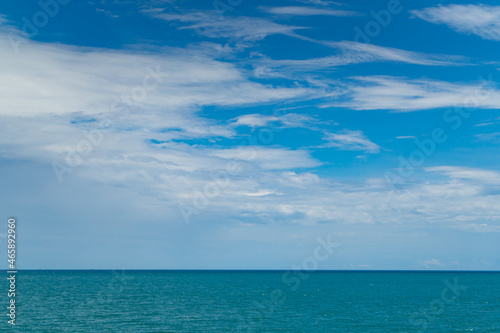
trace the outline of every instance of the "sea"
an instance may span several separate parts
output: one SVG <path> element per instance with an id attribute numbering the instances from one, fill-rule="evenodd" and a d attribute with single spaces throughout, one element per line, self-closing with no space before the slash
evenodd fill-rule
<path id="1" fill-rule="evenodd" d="M 500 332 L 500 272 L 356 271 L 210 271 L 136 270 L 30 270 L 18 272 L 16 278 L 15 326 L 9 323 L 8 274 L 4 270 L 0 285 L 0 301 L 3 311 L 0 332 L 243 332 L 371 332 L 375 333 L 396 332 Z"/>

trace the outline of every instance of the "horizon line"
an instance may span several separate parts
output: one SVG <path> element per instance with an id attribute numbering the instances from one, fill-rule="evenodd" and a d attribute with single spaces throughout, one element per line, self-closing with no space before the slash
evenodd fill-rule
<path id="1" fill-rule="evenodd" d="M 298 269 L 157 269 L 135 268 L 98 268 L 96 269 L 90 268 L 30 268 L 28 269 L 0 269 L 0 271 L 18 271 L 16 272 L 25 271 L 165 271 L 178 272 L 182 271 L 187 272 L 266 272 L 306 271 Z M 311 271 L 307 271 L 308 273 L 323 272 L 485 272 L 500 273 L 500 270 L 484 270 L 474 269 L 452 270 L 442 270 L 434 269 L 436 270 L 422 269 L 409 270 L 399 269 L 334 269 L 330 270 L 322 269 Z"/>

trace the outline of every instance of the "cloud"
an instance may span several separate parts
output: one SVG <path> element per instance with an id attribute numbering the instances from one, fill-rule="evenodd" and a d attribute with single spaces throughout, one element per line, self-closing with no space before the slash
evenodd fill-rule
<path id="1" fill-rule="evenodd" d="M 304 188 L 310 185 L 319 183 L 320 179 L 317 175 L 310 173 L 302 173 L 298 174 L 292 171 L 285 171 L 279 179 L 281 183 L 287 186 L 291 186 L 295 187 Z"/>
<path id="2" fill-rule="evenodd" d="M 235 193 L 235 195 L 240 195 L 244 196 L 255 197 L 266 196 L 274 194 L 277 195 L 281 195 L 281 193 L 278 193 L 272 190 L 267 190 L 263 189 L 256 192 L 243 192 Z"/>
<path id="3" fill-rule="evenodd" d="M 498 41 L 500 38 L 500 6 L 490 6 L 482 4 L 466 5 L 457 5 L 454 4 L 446 6 L 442 5 L 438 7 L 431 7 L 420 10 L 409 11 L 416 16 L 431 23 L 441 24 L 445 24 L 449 27 L 458 32 L 468 34 L 474 34 L 486 39 Z"/>
<path id="4" fill-rule="evenodd" d="M 393 48 L 378 46 L 371 44 L 352 42 L 348 41 L 336 42 L 331 42 L 313 41 L 337 50 L 341 53 L 340 54 L 319 58 L 315 58 L 296 60 L 287 59 L 281 60 L 264 59 L 254 62 L 255 72 L 257 76 L 271 76 L 276 75 L 296 78 L 298 74 L 305 73 L 309 75 L 313 72 L 321 72 L 326 69 L 355 64 L 373 62 L 395 62 L 428 66 L 462 66 L 468 64 L 468 60 L 463 56 L 427 54 L 409 51 Z"/>
<path id="5" fill-rule="evenodd" d="M 488 126 L 499 123 L 500 121 L 500 117 L 496 118 L 488 119 L 482 121 L 474 126 L 475 127 L 483 127 Z"/>
<path id="6" fill-rule="evenodd" d="M 349 55 L 358 54 L 363 55 L 368 58 L 372 57 L 374 61 L 390 61 L 421 65 L 438 66 L 463 65 L 466 60 L 466 58 L 462 56 L 429 54 L 403 50 L 395 48 L 384 47 L 371 44 L 346 41 L 341 42 L 325 42 L 325 45 L 343 50 L 345 54 Z"/>
<path id="7" fill-rule="evenodd" d="M 301 60 L 277 60 L 262 64 L 272 67 L 293 67 L 304 70 L 318 69 L 365 62 L 386 61 L 391 61 L 422 65 L 437 66 L 463 65 L 467 63 L 467 59 L 461 56 L 428 54 L 409 51 L 363 43 L 358 43 L 349 41 L 337 42 L 321 41 L 299 35 L 294 31 L 307 27 L 294 26 L 279 24 L 266 19 L 254 17 L 227 17 L 222 20 L 213 12 L 205 11 L 199 11 L 182 14 L 158 13 L 158 11 L 144 11 L 153 17 L 169 21 L 175 21 L 191 24 L 178 29 L 193 29 L 200 35 L 212 38 L 226 38 L 250 42 L 263 39 L 270 35 L 281 34 L 335 48 L 341 51 L 341 55 L 321 58 Z M 291 6 L 293 7 L 261 7 L 262 10 L 275 13 L 288 13 L 312 15 L 322 13 L 331 15 L 340 13 L 353 15 L 353 12 Z"/>
<path id="8" fill-rule="evenodd" d="M 388 76 L 353 77 L 354 82 L 346 83 L 346 93 L 344 97 L 346 101 L 325 106 L 337 105 L 359 110 L 376 110 L 383 109 L 404 112 L 456 106 L 469 108 L 492 109 L 500 108 L 500 92 L 491 81 L 482 80 L 476 84 L 453 83 L 426 79 L 411 79 Z"/>
<path id="9" fill-rule="evenodd" d="M 344 4 L 337 2 L 321 0 L 296 0 L 296 1 L 304 3 L 318 5 L 323 6 L 327 6 L 334 5 L 341 6 Z"/>
<path id="10" fill-rule="evenodd" d="M 271 169 L 269 173 L 263 173 L 244 184 L 238 181 L 234 183 L 234 192 L 232 187 L 209 208 L 223 212 L 232 219 L 251 224 L 271 223 L 308 225 L 325 224 L 383 224 L 387 223 L 398 224 L 405 223 L 413 227 L 424 226 L 437 226 L 475 232 L 500 232 L 500 209 L 498 202 L 500 192 L 487 193 L 483 190 L 491 185 L 484 182 L 472 182 L 467 179 L 456 179 L 451 181 L 447 174 L 442 177 L 438 174 L 430 180 L 414 183 L 408 186 L 405 191 L 395 191 L 386 184 L 384 179 L 368 179 L 355 184 L 330 178 L 317 178 L 311 172 L 299 173 L 288 171 L 277 173 Z M 241 187 L 249 189 L 245 192 L 256 193 L 263 189 L 270 189 L 283 194 L 251 197 L 245 196 L 238 197 L 233 194 L 242 192 Z M 487 224 L 492 227 L 477 229 L 473 225 Z"/>
<path id="11" fill-rule="evenodd" d="M 486 133 L 476 134 L 475 136 L 477 139 L 477 141 L 486 141 L 495 142 L 499 141 L 500 137 L 500 132 L 495 132 L 493 133 Z"/>
<path id="12" fill-rule="evenodd" d="M 475 127 L 480 127 L 489 126 L 495 124 L 492 122 L 481 122 L 483 123 L 479 123 L 475 125 L 473 126 Z"/>
<path id="13" fill-rule="evenodd" d="M 290 87 L 256 83 L 244 70 L 213 55 L 213 47 L 208 50 L 166 48 L 150 53 L 142 51 L 81 48 L 54 44 L 25 41 L 16 56 L 5 34 L 0 34 L 0 48 L 2 77 L 0 93 L 0 153 L 5 160 L 21 159 L 43 164 L 49 170 L 54 162 L 66 163 L 69 148 L 75 151 L 88 134 L 99 130 L 103 138 L 65 178 L 87 184 L 99 184 L 117 188 L 115 192 L 124 195 L 128 191 L 147 199 L 148 214 L 160 214 L 166 210 L 177 212 L 177 204 L 181 199 L 190 202 L 207 186 L 214 183 L 213 177 L 224 173 L 229 162 L 236 161 L 243 171 L 235 175 L 198 217 L 209 220 L 223 217 L 224 223 L 299 224 L 371 224 L 382 223 L 437 224 L 455 228 L 464 228 L 472 224 L 499 225 L 500 217 L 497 193 L 483 194 L 487 182 L 473 182 L 463 177 L 452 183 L 444 170 L 437 171 L 435 180 L 428 184 L 412 184 L 411 194 L 391 192 L 382 179 L 378 181 L 358 179 L 355 184 L 330 177 L 319 177 L 313 169 L 323 165 L 310 150 L 294 150 L 275 145 L 266 147 L 247 146 L 239 149 L 230 146 L 204 145 L 205 139 L 238 138 L 237 126 L 268 126 L 272 120 L 289 127 L 317 126 L 318 119 L 296 113 L 268 116 L 246 115 L 227 122 L 222 119 L 211 119 L 197 113 L 205 106 L 228 106 L 239 107 L 287 100 L 302 100 L 317 96 L 317 91 L 297 86 Z M 382 149 L 362 132 L 345 130 L 326 134 L 324 146 L 373 153 Z M 134 102 L 127 114 L 120 114 L 109 105 L 116 99 L 139 91 L 148 72 L 146 67 L 157 68 L 163 73 L 160 84 L 149 92 L 144 100 Z M 401 80 L 411 86 L 414 82 L 397 79 L 393 89 L 387 92 L 398 96 Z M 168 215 L 168 223 L 182 223 L 182 216 Z M 108 127 L 100 124 L 105 117 L 112 120 Z M 52 180 L 57 185 L 57 179 L 54 174 Z"/>
<path id="14" fill-rule="evenodd" d="M 177 47 L 129 46 L 124 50 L 79 47 L 25 40 L 16 55 L 2 30 L 0 34 L 0 149 L 2 173 L 7 167 L 14 171 L 3 173 L 9 192 L 4 196 L 5 205 L 23 206 L 16 198 L 23 196 L 29 204 L 33 221 L 53 219 L 53 230 L 67 230 L 57 239 L 77 240 L 72 225 L 84 231 L 99 223 L 125 245 L 141 219 L 157 236 L 151 252 L 174 253 L 165 247 L 176 248 L 187 256 L 171 256 L 163 261 L 172 265 L 199 264 L 217 256 L 215 252 L 193 251 L 193 245 L 205 250 L 225 236 L 230 246 L 220 244 L 221 254 L 237 242 L 253 245 L 241 249 L 241 253 L 286 253 L 287 248 L 303 252 L 297 244 L 329 229 L 343 231 L 363 230 L 368 239 L 378 239 L 370 232 L 375 229 L 381 234 L 400 227 L 415 230 L 457 229 L 464 232 L 500 232 L 500 214 L 498 180 L 497 171 L 476 169 L 472 173 L 466 167 L 442 168 L 420 174 L 402 187 L 409 192 L 392 190 L 386 183 L 379 164 L 346 172 L 349 161 L 333 159 L 366 155 L 380 151 L 379 138 L 357 131 L 325 129 L 321 117 L 306 115 L 318 104 L 317 96 L 342 103 L 353 102 L 357 106 L 425 108 L 449 103 L 454 98 L 463 101 L 464 91 L 475 97 L 474 84 L 444 84 L 434 81 L 393 78 L 394 86 L 385 87 L 386 82 L 343 79 L 338 75 L 322 74 L 317 86 L 309 76 L 306 86 L 298 80 L 256 80 L 249 71 L 252 54 L 236 54 L 229 46 L 207 43 Z M 187 18 L 184 22 L 177 17 L 167 23 L 175 27 L 186 25 L 184 33 L 249 42 L 272 35 L 294 33 L 288 26 L 268 24 L 255 18 L 243 19 L 244 28 L 236 28 L 236 19 L 227 15 L 225 23 L 214 23 L 209 19 Z M 235 144 L 258 132 L 253 129 L 272 125 L 282 127 L 321 128 L 326 147 L 356 151 L 350 154 L 284 147 L 276 143 L 301 144 L 301 137 L 278 137 L 269 145 L 235 148 Z M 330 50 L 350 54 L 355 61 L 394 61 L 424 65 L 446 65 L 453 60 L 393 49 L 339 43 Z M 59 185 L 52 169 L 52 162 L 64 163 L 91 138 L 100 142 L 82 153 L 81 159 Z M 204 195 L 208 202 L 194 207 L 198 210 L 189 228 L 183 228 L 178 206 L 180 202 L 190 205 Z M 282 101 L 308 108 L 303 113 L 266 115 L 275 104 Z M 311 59 L 310 63 L 286 64 L 293 79 L 303 64 L 320 73 L 325 63 Z M 144 96 L 144 79 L 153 77 L 147 68 L 156 69 L 158 65 L 161 81 Z M 345 119 L 359 114 L 344 110 L 333 113 L 321 109 L 317 113 L 328 119 Z M 347 91 L 343 96 L 326 95 L 320 83 Z M 353 90 L 357 87 L 374 88 L 378 86 L 383 93 L 369 90 L 366 102 Z M 87 215 L 101 216 L 100 208 L 110 213 L 98 221 Z M 254 35 L 249 26 L 261 24 L 265 27 Z M 241 171 L 229 174 L 227 169 L 234 162 Z M 130 99 L 133 93 L 131 104 L 112 105 L 117 100 Z M 91 232 L 77 247 L 93 242 Z M 275 247 L 276 241 L 288 243 L 282 248 Z M 489 98 L 495 102 L 496 91 L 492 90 Z M 416 258 L 435 258 L 431 253 Z M 364 179 L 363 172 L 369 172 L 371 179 Z M 450 93 L 443 104 L 442 93 Z M 435 98 L 427 103 L 418 103 L 430 97 Z M 35 236 L 37 228 L 27 228 Z M 233 262 L 243 262 L 238 254 Z M 386 101 L 374 100 L 380 94 Z M 401 239 L 390 234 L 386 239 Z M 491 102 L 480 99 L 481 106 Z M 365 241 L 356 235 L 356 243 Z M 306 141 L 319 136 L 314 133 Z M 141 265 L 140 252 L 136 262 Z M 327 166 L 323 159 L 333 162 Z"/>
<path id="15" fill-rule="evenodd" d="M 214 59 L 213 46 L 205 44 L 195 48 L 162 48 L 148 52 L 141 50 L 113 50 L 101 48 L 86 48 L 31 41 L 15 35 L 22 42 L 16 55 L 9 41 L 9 36 L 0 31 L 0 50 L 2 79 L 0 83 L 0 155 L 9 160 L 21 159 L 47 164 L 50 169 L 57 163 L 66 167 L 63 178 L 76 177 L 100 183 L 129 188 L 138 193 L 172 205 L 180 198 L 186 197 L 197 186 L 201 187 L 210 178 L 209 171 L 224 171 L 230 156 L 216 157 L 217 147 L 186 143 L 181 141 L 239 137 L 232 124 L 198 115 L 198 111 L 207 106 L 248 106 L 297 98 L 301 99 L 316 91 L 296 86 L 289 88 L 254 82 L 245 72 L 228 62 Z M 291 151 L 279 148 L 257 151 L 255 159 L 245 163 L 247 169 L 257 173 L 260 168 L 286 170 L 293 167 L 308 168 L 322 164 L 305 151 Z M 282 115 L 282 124 L 292 125 L 308 119 L 296 115 Z M 247 189 L 249 193 L 258 193 L 258 189 Z M 54 172 L 53 181 L 58 179 Z"/>
<path id="16" fill-rule="evenodd" d="M 440 261 L 436 259 L 429 259 L 427 260 L 418 260 L 418 264 L 425 267 L 440 266 L 444 266 L 444 264 Z"/>
<path id="17" fill-rule="evenodd" d="M 190 25 L 180 27 L 179 29 L 189 29 L 194 30 L 200 35 L 212 38 L 231 38 L 236 40 L 251 41 L 255 41 L 263 39 L 270 35 L 281 34 L 298 38 L 302 38 L 295 33 L 295 30 L 304 29 L 304 27 L 283 25 L 262 18 L 252 17 L 225 17 L 222 21 L 216 13 L 208 11 L 199 11 L 182 14 L 159 13 L 155 11 L 145 11 L 145 13 L 157 18 L 173 22 L 189 23 Z"/>
<path id="18" fill-rule="evenodd" d="M 453 166 L 438 166 L 436 167 L 430 167 L 425 169 L 426 171 L 433 172 L 438 172 L 446 175 L 451 178 L 458 179 L 463 179 L 467 180 L 476 181 L 486 184 L 500 184 L 500 173 L 498 172 L 486 170 L 470 168 Z"/>
<path id="19" fill-rule="evenodd" d="M 416 137 L 414 136 L 397 136 L 396 139 L 416 139 Z"/>
<path id="20" fill-rule="evenodd" d="M 353 11 L 337 10 L 319 8 L 303 6 L 298 6 L 276 7 L 262 7 L 262 6 L 258 8 L 263 11 L 268 13 L 280 15 L 301 16 L 315 16 L 319 15 L 328 16 L 357 16 L 362 14 Z"/>
<path id="21" fill-rule="evenodd" d="M 370 153 L 378 153 L 381 147 L 374 143 L 367 138 L 362 131 L 345 130 L 335 133 L 326 133 L 324 140 L 328 142 L 323 147 L 335 147 L 341 150 L 364 151 Z"/>
<path id="22" fill-rule="evenodd" d="M 300 127 L 311 128 L 312 125 L 316 124 L 325 123 L 318 120 L 306 114 L 289 113 L 282 115 L 278 116 L 274 115 L 270 116 L 258 114 L 253 114 L 243 115 L 235 118 L 234 126 L 246 126 L 254 128 L 257 127 L 266 127 L 270 126 L 282 128 L 296 128 Z"/>
<path id="23" fill-rule="evenodd" d="M 192 50 L 185 50 L 173 48 L 168 49 L 162 54 L 145 54 L 141 52 L 108 50 L 45 44 L 25 40 L 20 53 L 15 55 L 6 35 L 0 34 L 0 55 L 3 60 L 0 66 L 4 78 L 0 83 L 1 92 L 0 113 L 4 115 L 30 116 L 43 114 L 66 115 L 75 112 L 82 112 L 86 114 L 96 114 L 110 112 L 110 106 L 125 95 L 136 99 L 129 102 L 134 108 L 156 112 L 185 111 L 204 105 L 236 105 L 289 98 L 307 92 L 303 89 L 274 89 L 264 85 L 252 82 L 237 68 L 232 64 L 216 60 Z M 154 87 L 147 91 L 142 85 Z"/>
<path id="24" fill-rule="evenodd" d="M 245 161 L 253 163 L 264 169 L 276 170 L 283 169 L 310 168 L 320 166 L 322 163 L 310 156 L 309 152 L 302 150 L 292 150 L 281 148 L 265 148 L 253 146 L 245 146 L 245 147 L 225 149 L 217 150 L 210 153 L 209 155 L 223 158 L 233 160 Z"/>
<path id="25" fill-rule="evenodd" d="M 278 117 L 274 116 L 267 116 L 259 114 L 250 114 L 248 115 L 244 115 L 237 117 L 235 122 L 234 125 L 238 126 L 259 127 L 263 127 L 268 126 L 269 123 L 278 121 L 279 119 Z"/>

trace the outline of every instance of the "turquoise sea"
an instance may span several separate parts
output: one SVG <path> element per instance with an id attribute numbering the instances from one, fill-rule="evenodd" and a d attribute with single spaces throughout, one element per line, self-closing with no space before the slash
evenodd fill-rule
<path id="1" fill-rule="evenodd" d="M 6 278 L 2 279 L 2 307 L 5 313 L 0 331 L 27 332 L 500 332 L 500 273 L 486 272 L 317 272 L 254 271 L 20 271 L 16 283 L 16 327 L 7 324 L 8 286 Z"/>

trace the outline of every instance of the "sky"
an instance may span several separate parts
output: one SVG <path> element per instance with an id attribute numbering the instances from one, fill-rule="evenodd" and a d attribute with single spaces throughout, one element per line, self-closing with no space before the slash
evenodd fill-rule
<path id="1" fill-rule="evenodd" d="M 304 264 L 319 244 L 335 244 L 335 251 L 316 269 L 500 270 L 499 234 L 500 230 L 500 99 L 498 49 L 500 41 L 500 7 L 493 2 L 384 0 L 347 2 L 319 0 L 261 1 L 229 0 L 201 1 L 94 1 L 44 0 L 0 3 L 0 207 L 5 221 L 13 215 L 17 220 L 17 264 L 19 269 L 284 269 Z M 6 250 L 2 256 L 1 268 L 7 268 Z M 6 246 L 6 226 L 0 242 Z"/>

